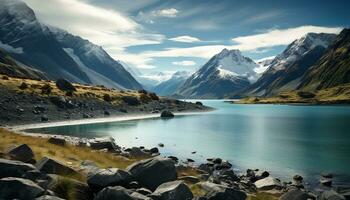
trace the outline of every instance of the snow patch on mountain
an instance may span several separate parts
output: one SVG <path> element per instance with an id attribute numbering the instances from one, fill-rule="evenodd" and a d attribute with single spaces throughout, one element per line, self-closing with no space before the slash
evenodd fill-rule
<path id="1" fill-rule="evenodd" d="M 0 41 L 0 48 L 10 53 L 21 54 L 23 53 L 23 49 L 22 47 L 18 47 L 16 48 L 8 44 L 5 44 Z"/>

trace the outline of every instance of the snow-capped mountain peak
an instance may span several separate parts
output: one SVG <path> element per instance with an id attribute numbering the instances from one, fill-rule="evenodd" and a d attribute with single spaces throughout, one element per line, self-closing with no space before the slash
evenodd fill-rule
<path id="1" fill-rule="evenodd" d="M 324 48 L 326 48 L 335 40 L 336 36 L 335 34 L 317 33 L 309 33 L 304 36 L 294 41 L 279 55 L 272 61 L 271 66 L 272 66 L 274 70 L 283 70 L 288 63 L 293 62 L 297 60 L 305 54 L 314 49 L 315 47 L 320 46 Z"/>
<path id="2" fill-rule="evenodd" d="M 23 1 L 17 0 L 1 0 L 0 3 L 0 15 L 8 15 L 12 16 L 23 23 L 28 23 L 37 21 L 34 13 Z"/>

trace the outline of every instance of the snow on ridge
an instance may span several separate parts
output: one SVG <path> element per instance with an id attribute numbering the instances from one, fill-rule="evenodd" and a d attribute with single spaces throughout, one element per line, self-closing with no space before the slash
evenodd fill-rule
<path id="1" fill-rule="evenodd" d="M 0 48 L 4 50 L 9 53 L 21 54 L 25 51 L 23 51 L 23 47 L 18 47 L 16 48 L 8 44 L 5 44 L 0 41 Z"/>

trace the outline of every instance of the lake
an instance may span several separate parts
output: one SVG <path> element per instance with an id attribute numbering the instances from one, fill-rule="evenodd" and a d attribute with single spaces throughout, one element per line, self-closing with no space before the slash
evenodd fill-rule
<path id="1" fill-rule="evenodd" d="M 204 100 L 203 104 L 216 108 L 215 111 L 186 116 L 178 116 L 173 119 L 167 120 L 157 118 L 153 119 L 127 121 L 43 128 L 34 130 L 34 132 L 58 134 L 86 137 L 107 136 L 113 136 L 119 145 L 128 147 L 137 146 L 153 147 L 162 142 L 166 146 L 160 149 L 163 155 L 174 155 L 184 159 L 189 158 L 201 162 L 210 157 L 219 157 L 229 160 L 237 169 L 258 168 L 270 171 L 273 175 L 284 178 L 290 178 L 296 174 L 302 175 L 311 182 L 315 182 L 321 172 L 330 172 L 336 175 L 338 183 L 348 182 L 350 175 L 350 106 L 303 106 L 281 105 L 248 105 L 230 104 L 220 100 Z M 197 154 L 191 154 L 194 150 Z"/>

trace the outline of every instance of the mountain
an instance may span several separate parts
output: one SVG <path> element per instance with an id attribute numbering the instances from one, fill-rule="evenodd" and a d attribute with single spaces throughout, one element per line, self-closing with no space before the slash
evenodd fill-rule
<path id="1" fill-rule="evenodd" d="M 276 56 L 272 56 L 272 57 L 265 58 L 257 61 L 256 62 L 259 66 L 259 67 L 254 69 L 255 72 L 259 74 L 260 77 L 267 69 L 268 69 L 275 57 Z"/>
<path id="2" fill-rule="evenodd" d="M 12 58 L 9 54 L 4 51 L 0 50 L 0 74 L 6 75 L 12 77 L 28 78 L 33 79 L 47 79 L 47 76 L 42 72 L 31 68 L 19 62 Z"/>
<path id="3" fill-rule="evenodd" d="M 185 71 L 179 71 L 175 73 L 174 73 L 171 78 L 167 80 L 162 82 L 153 88 L 152 91 L 162 96 L 169 96 L 174 94 L 184 83 L 191 74 L 189 72 Z"/>
<path id="4" fill-rule="evenodd" d="M 140 84 L 127 72 L 123 68 L 120 64 L 109 57 L 107 53 L 101 48 L 81 38 L 71 35 L 66 32 L 57 30 L 42 24 L 38 21 L 33 10 L 20 0 L 0 0 L 0 48 L 4 49 L 16 60 L 26 65 L 43 72 L 51 79 L 64 78 L 73 82 L 89 84 L 98 84 L 123 88 L 133 89 L 137 89 L 141 88 Z"/>
<path id="5" fill-rule="evenodd" d="M 112 59 L 110 55 L 107 54 L 103 48 L 92 43 L 78 36 L 75 36 L 63 30 L 54 27 L 50 27 L 50 29 L 53 34 L 60 43 L 64 50 L 79 66 L 87 75 L 93 84 L 101 84 L 110 87 L 124 88 L 133 89 L 138 89 L 142 88 L 142 87 L 127 70 L 125 70 L 121 63 Z"/>
<path id="6" fill-rule="evenodd" d="M 350 83 L 350 29 L 344 29 L 338 36 L 335 41 L 328 49 L 324 55 L 320 58 L 318 62 L 309 69 L 301 81 L 302 82 L 298 88 L 298 89 L 311 90 L 317 90 L 329 88 L 337 86 L 348 83 Z"/>
<path id="7" fill-rule="evenodd" d="M 279 55 L 275 57 L 269 65 L 269 67 L 256 82 L 240 93 L 250 96 L 270 96 L 275 95 L 284 90 L 292 90 L 297 88 L 301 82 L 301 79 L 308 69 L 320 59 L 330 44 L 335 40 L 336 36 L 335 34 L 315 33 L 309 33 L 301 38 L 294 41 Z"/>
<path id="8" fill-rule="evenodd" d="M 248 86 L 252 83 L 257 80 L 257 73 L 253 70 L 259 66 L 254 61 L 249 58 L 243 56 L 239 50 L 231 50 L 223 49 L 220 53 L 211 58 L 207 63 L 185 81 L 186 82 L 182 85 L 176 93 L 187 98 L 222 98 L 227 94 L 236 91 L 238 91 Z"/>

